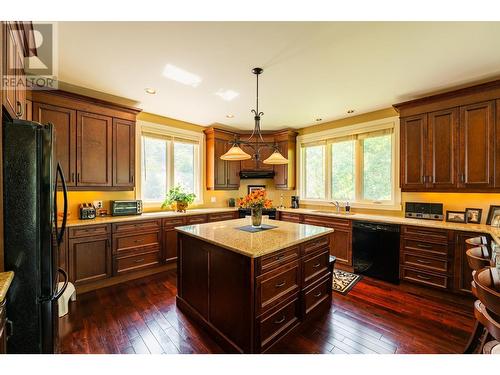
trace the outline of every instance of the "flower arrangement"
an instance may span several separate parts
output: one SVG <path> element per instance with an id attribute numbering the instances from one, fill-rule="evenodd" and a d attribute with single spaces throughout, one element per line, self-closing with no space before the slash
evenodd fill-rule
<path id="1" fill-rule="evenodd" d="M 241 208 L 249 208 L 253 209 L 258 208 L 265 208 L 267 209 L 272 208 L 272 201 L 266 198 L 266 192 L 263 188 L 259 190 L 256 190 L 250 193 L 246 196 L 242 198 L 238 198 L 237 205 Z"/>
<path id="2" fill-rule="evenodd" d="M 185 212 L 189 204 L 193 203 L 196 197 L 195 193 L 186 193 L 181 186 L 178 185 L 168 191 L 165 199 L 161 207 L 162 209 L 166 207 L 176 205 L 175 209 L 179 212 Z"/>

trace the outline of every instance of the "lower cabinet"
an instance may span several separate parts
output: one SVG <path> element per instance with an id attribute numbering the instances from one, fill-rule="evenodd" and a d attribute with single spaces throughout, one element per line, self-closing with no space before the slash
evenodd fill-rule
<path id="1" fill-rule="evenodd" d="M 184 218 L 181 217 L 177 218 L 169 218 L 163 219 L 163 257 L 164 261 L 168 263 L 177 261 L 177 232 L 174 228 L 177 226 L 180 226 L 184 225 Z"/>
<path id="2" fill-rule="evenodd" d="M 7 343 L 6 322 L 6 309 L 5 307 L 6 301 L 4 298 L 4 301 L 0 302 L 0 354 L 6 354 L 7 350 Z"/>
<path id="3" fill-rule="evenodd" d="M 69 274 L 70 280 L 76 285 L 92 282 L 108 278 L 112 275 L 112 266 L 111 235 L 109 229 L 109 225 L 99 226 L 85 227 L 85 229 L 74 229 L 70 228 L 68 252 L 69 258 Z M 108 233 L 95 235 L 95 233 L 107 232 Z"/>
<path id="4" fill-rule="evenodd" d="M 454 282 L 454 289 L 458 292 L 465 294 L 471 294 L 472 271 L 468 263 L 466 253 L 467 248 L 465 240 L 480 235 L 479 233 L 467 232 L 457 232 L 455 239 L 455 252 L 454 261 L 455 267 L 454 271 L 455 275 Z"/>

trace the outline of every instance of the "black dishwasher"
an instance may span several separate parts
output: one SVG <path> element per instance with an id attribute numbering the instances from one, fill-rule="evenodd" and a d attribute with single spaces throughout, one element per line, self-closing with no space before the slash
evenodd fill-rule
<path id="1" fill-rule="evenodd" d="M 370 222 L 363 222 L 353 221 L 353 262 L 354 272 L 393 283 L 399 283 L 399 257 L 400 235 L 400 229 L 399 225 L 385 224 Z"/>

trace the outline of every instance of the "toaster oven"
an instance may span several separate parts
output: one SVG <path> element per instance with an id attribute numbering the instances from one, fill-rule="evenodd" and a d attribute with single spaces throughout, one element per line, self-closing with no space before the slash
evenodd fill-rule
<path id="1" fill-rule="evenodd" d="M 112 200 L 111 203 L 111 216 L 137 215 L 142 214 L 143 210 L 142 200 Z"/>

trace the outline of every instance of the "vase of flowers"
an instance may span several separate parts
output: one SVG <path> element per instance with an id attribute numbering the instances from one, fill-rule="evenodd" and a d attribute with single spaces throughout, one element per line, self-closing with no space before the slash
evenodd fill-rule
<path id="1" fill-rule="evenodd" d="M 178 212 L 185 212 L 189 204 L 193 203 L 196 197 L 195 193 L 186 193 L 181 186 L 177 186 L 169 190 L 163 203 L 161 207 L 163 209 L 166 207 L 171 207 Z"/>
<path id="2" fill-rule="evenodd" d="M 251 210 L 252 227 L 257 228 L 261 228 L 262 224 L 262 212 L 263 208 L 267 209 L 272 207 L 272 201 L 266 198 L 266 191 L 263 189 L 253 191 L 243 198 L 238 198 L 238 207 L 243 208 L 250 208 Z"/>

